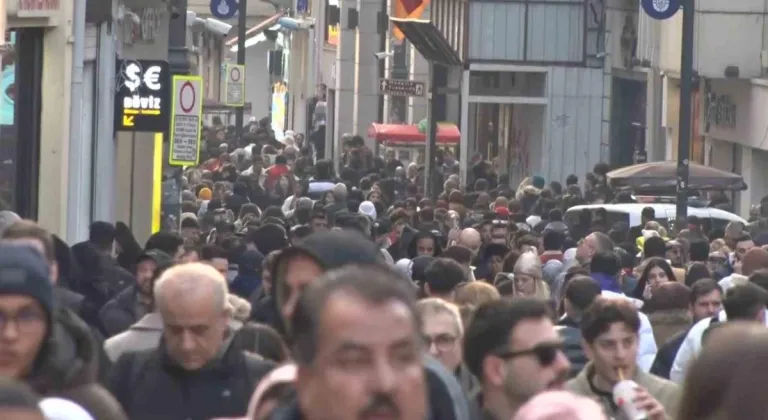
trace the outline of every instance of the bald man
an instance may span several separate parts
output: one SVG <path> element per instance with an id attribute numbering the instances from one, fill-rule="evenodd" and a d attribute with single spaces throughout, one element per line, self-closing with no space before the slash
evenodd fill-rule
<path id="1" fill-rule="evenodd" d="M 121 404 L 129 418 L 140 418 L 149 420 L 165 418 L 194 418 L 241 417 L 246 412 L 251 392 L 274 365 L 235 346 L 230 346 L 232 334 L 229 328 L 230 310 L 226 299 L 228 291 L 225 278 L 213 267 L 200 263 L 189 263 L 170 268 L 161 275 L 154 287 L 156 308 L 162 317 L 163 329 L 163 341 L 158 348 L 142 352 L 123 354 L 114 367 L 109 389 Z"/>
<path id="2" fill-rule="evenodd" d="M 481 235 L 476 229 L 472 228 L 466 228 L 460 232 L 457 241 L 457 245 L 463 246 L 471 250 L 473 255 L 473 260 L 477 258 L 479 252 L 482 245 L 482 240 Z"/>

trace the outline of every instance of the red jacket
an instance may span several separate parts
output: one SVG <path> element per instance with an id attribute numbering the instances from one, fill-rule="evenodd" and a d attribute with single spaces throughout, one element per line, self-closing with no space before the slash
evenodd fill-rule
<path id="1" fill-rule="evenodd" d="M 290 170 L 287 165 L 281 164 L 275 164 L 266 170 L 266 178 L 264 188 L 268 190 L 272 190 L 281 176 L 288 174 Z"/>

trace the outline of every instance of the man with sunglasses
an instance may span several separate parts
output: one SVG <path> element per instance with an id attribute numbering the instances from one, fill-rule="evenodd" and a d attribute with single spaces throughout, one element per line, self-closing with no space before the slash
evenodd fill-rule
<path id="1" fill-rule="evenodd" d="M 582 345 L 587 356 L 590 360 L 578 376 L 567 383 L 566 388 L 575 393 L 593 398 L 600 403 L 608 416 L 612 418 L 623 418 L 619 408 L 614 402 L 613 389 L 616 383 L 628 378 L 638 384 L 633 404 L 647 413 L 647 420 L 665 420 L 676 413 L 680 395 L 677 385 L 671 382 L 647 373 L 636 364 L 639 342 L 639 334 L 641 321 L 637 310 L 629 300 L 598 297 L 584 313 L 581 321 Z"/>
<path id="2" fill-rule="evenodd" d="M 494 301 L 481 305 L 477 310 L 465 333 L 464 344 L 465 363 L 481 384 L 481 394 L 469 396 L 476 399 L 483 413 L 481 419 L 506 420 L 514 417 L 518 409 L 527 401 L 542 391 L 562 388 L 568 376 L 570 365 L 562 349 L 563 343 L 553 324 L 549 306 L 545 301 L 531 298 L 520 298 L 513 301 Z"/>

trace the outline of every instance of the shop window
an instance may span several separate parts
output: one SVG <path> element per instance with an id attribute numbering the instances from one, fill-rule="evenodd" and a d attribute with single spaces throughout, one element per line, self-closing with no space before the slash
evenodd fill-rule
<path id="1" fill-rule="evenodd" d="M 0 111 L 0 210 L 12 210 L 24 217 L 34 219 L 37 214 L 37 202 L 39 155 L 39 139 L 42 67 L 42 30 L 30 28 L 10 31 L 6 33 L 6 43 L 0 62 L 2 70 L 2 99 Z M 18 96 L 17 92 L 26 92 Z"/>

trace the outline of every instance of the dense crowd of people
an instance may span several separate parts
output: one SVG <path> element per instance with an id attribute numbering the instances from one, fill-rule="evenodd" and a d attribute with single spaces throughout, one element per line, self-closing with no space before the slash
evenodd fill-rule
<path id="1" fill-rule="evenodd" d="M 423 166 L 373 154 L 359 136 L 345 136 L 340 173 L 300 135 L 289 132 L 276 142 L 264 123 L 254 123 L 246 139 L 230 146 L 220 128 L 208 131 L 205 163 L 185 171 L 178 229 L 154 233 L 141 245 L 125 223 L 93 222 L 87 240 L 70 246 L 35 223 L 8 212 L 0 212 L 0 416 L 6 419 L 296 419 L 516 420 L 575 419 L 680 420 L 763 419 L 768 408 L 758 394 L 767 382 L 761 368 L 768 368 L 768 234 L 766 218 L 704 230 L 705 222 L 690 216 L 686 226 L 672 227 L 647 206 L 639 226 L 610 222 L 604 209 L 582 211 L 575 222 L 563 220 L 565 211 L 578 204 L 621 202 L 632 199 L 607 187 L 607 165 L 597 165 L 582 183 L 572 174 L 563 185 L 533 175 L 515 187 L 488 162 L 479 160 L 472 166 L 469 185 L 462 187 L 455 158 L 441 150 L 434 178 L 441 188 L 437 197 L 425 197 Z"/>

